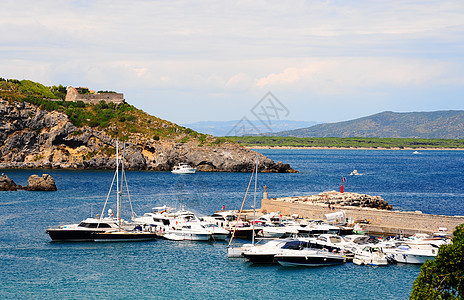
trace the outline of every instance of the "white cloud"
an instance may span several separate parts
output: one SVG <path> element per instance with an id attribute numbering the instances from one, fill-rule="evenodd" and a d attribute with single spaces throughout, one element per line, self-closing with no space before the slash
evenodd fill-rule
<path id="1" fill-rule="evenodd" d="M 425 1 L 415 0 L 393 1 L 295 1 L 291 3 L 279 1 L 142 1 L 105 0 L 62 2 L 52 1 L 8 0 L 2 2 L 0 13 L 0 77 L 32 79 L 47 84 L 86 85 L 94 89 L 118 90 L 122 92 L 137 90 L 130 102 L 142 106 L 155 94 L 171 99 L 159 104 L 158 108 L 170 115 L 164 116 L 174 121 L 184 108 L 187 115 L 205 119 L 212 115 L 226 119 L 233 118 L 234 109 L 228 107 L 231 102 L 238 103 L 234 118 L 240 118 L 248 103 L 258 99 L 269 90 L 278 91 L 280 96 L 304 108 L 308 95 L 335 102 L 350 99 L 364 99 L 363 95 L 375 93 L 384 95 L 383 99 L 398 98 L 399 92 L 415 96 L 420 89 L 422 101 L 416 101 L 417 110 L 427 110 L 420 103 L 430 103 L 438 97 L 433 91 L 445 87 L 455 92 L 449 98 L 462 96 L 464 77 L 464 5 L 462 1 Z M 455 103 L 443 96 L 439 101 L 443 108 L 457 108 Z M 346 109 L 359 110 L 367 105 L 356 100 L 357 105 Z M 189 107 L 185 99 L 195 99 L 196 106 Z M 396 110 L 397 102 L 390 100 L 390 110 Z M 216 110 L 206 112 L 205 107 Z"/>

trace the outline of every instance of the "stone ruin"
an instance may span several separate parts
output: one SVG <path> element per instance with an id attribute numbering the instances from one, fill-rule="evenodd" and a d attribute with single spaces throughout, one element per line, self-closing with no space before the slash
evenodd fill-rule
<path id="1" fill-rule="evenodd" d="M 71 102 L 83 101 L 84 103 L 97 104 L 101 102 L 99 101 L 111 102 L 115 104 L 120 104 L 125 102 L 124 96 L 122 93 L 104 92 L 99 93 L 91 92 L 86 88 L 80 88 L 68 87 L 66 96 L 65 101 L 73 101 Z M 84 90 L 90 93 L 83 93 Z"/>

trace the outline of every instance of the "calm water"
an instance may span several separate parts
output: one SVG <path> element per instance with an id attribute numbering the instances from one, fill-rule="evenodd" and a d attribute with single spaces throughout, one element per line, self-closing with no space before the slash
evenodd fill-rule
<path id="1" fill-rule="evenodd" d="M 418 266 L 396 265 L 380 268 L 355 266 L 350 263 L 341 266 L 321 268 L 286 268 L 278 266 L 256 266 L 239 259 L 226 259 L 226 243 L 204 243 L 163 241 L 128 243 L 50 243 L 45 231 L 47 227 L 59 224 L 78 222 L 91 214 L 95 215 L 100 212 L 113 176 L 112 171 L 80 171 L 46 170 L 55 178 L 58 192 L 0 192 L 0 298 L 65 299 L 126 299 L 172 299 L 250 299 L 407 299 L 413 282 L 420 270 Z M 449 215 L 464 215 L 464 187 L 462 183 L 464 166 L 464 151 L 424 151 L 415 155 L 409 151 L 335 150 L 259 150 L 275 160 L 287 162 L 301 172 L 296 174 L 259 174 L 259 186 L 268 185 L 270 197 L 313 194 L 328 190 L 339 190 L 340 176 L 347 176 L 345 190 L 381 196 L 397 209 Z M 228 173 L 198 173 L 194 175 L 174 175 L 168 172 L 127 172 L 132 202 L 136 213 L 141 214 L 158 205 L 184 206 L 199 213 L 210 214 L 224 205 L 229 209 L 238 209 L 243 198 L 250 174 Z M 2 170 L 18 184 L 26 185 L 29 175 L 45 173 L 40 170 Z M 363 176 L 348 176 L 356 168 Z M 250 208 L 254 197 L 249 197 L 245 207 Z"/>

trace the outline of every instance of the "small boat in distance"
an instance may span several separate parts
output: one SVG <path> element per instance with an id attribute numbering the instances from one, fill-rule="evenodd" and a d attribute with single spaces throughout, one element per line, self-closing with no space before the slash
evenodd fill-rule
<path id="1" fill-rule="evenodd" d="M 174 166 L 174 167 L 171 172 L 175 174 L 193 174 L 196 172 L 196 168 L 191 167 L 191 166 L 186 163 L 179 163 L 178 165 Z"/>
<path id="2" fill-rule="evenodd" d="M 360 174 L 355 168 L 350 174 L 350 176 L 358 176 L 363 174 Z"/>

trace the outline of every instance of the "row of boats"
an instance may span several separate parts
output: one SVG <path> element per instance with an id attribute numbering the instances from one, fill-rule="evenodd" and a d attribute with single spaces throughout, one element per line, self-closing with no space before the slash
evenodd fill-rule
<path id="1" fill-rule="evenodd" d="M 422 264 L 429 259 L 433 259 L 438 253 L 438 249 L 441 245 L 449 243 L 450 239 L 439 237 L 434 237 L 424 234 L 417 234 L 408 238 L 401 238 L 395 237 L 384 240 L 364 235 L 351 235 L 341 236 L 333 234 L 323 234 L 313 237 L 296 237 L 270 240 L 261 245 L 245 244 L 238 247 L 229 247 L 228 252 L 228 257 L 243 257 L 253 263 L 278 263 L 284 266 L 325 266 L 342 264 L 349 260 L 358 265 L 366 265 L 383 266 L 393 263 Z"/>

